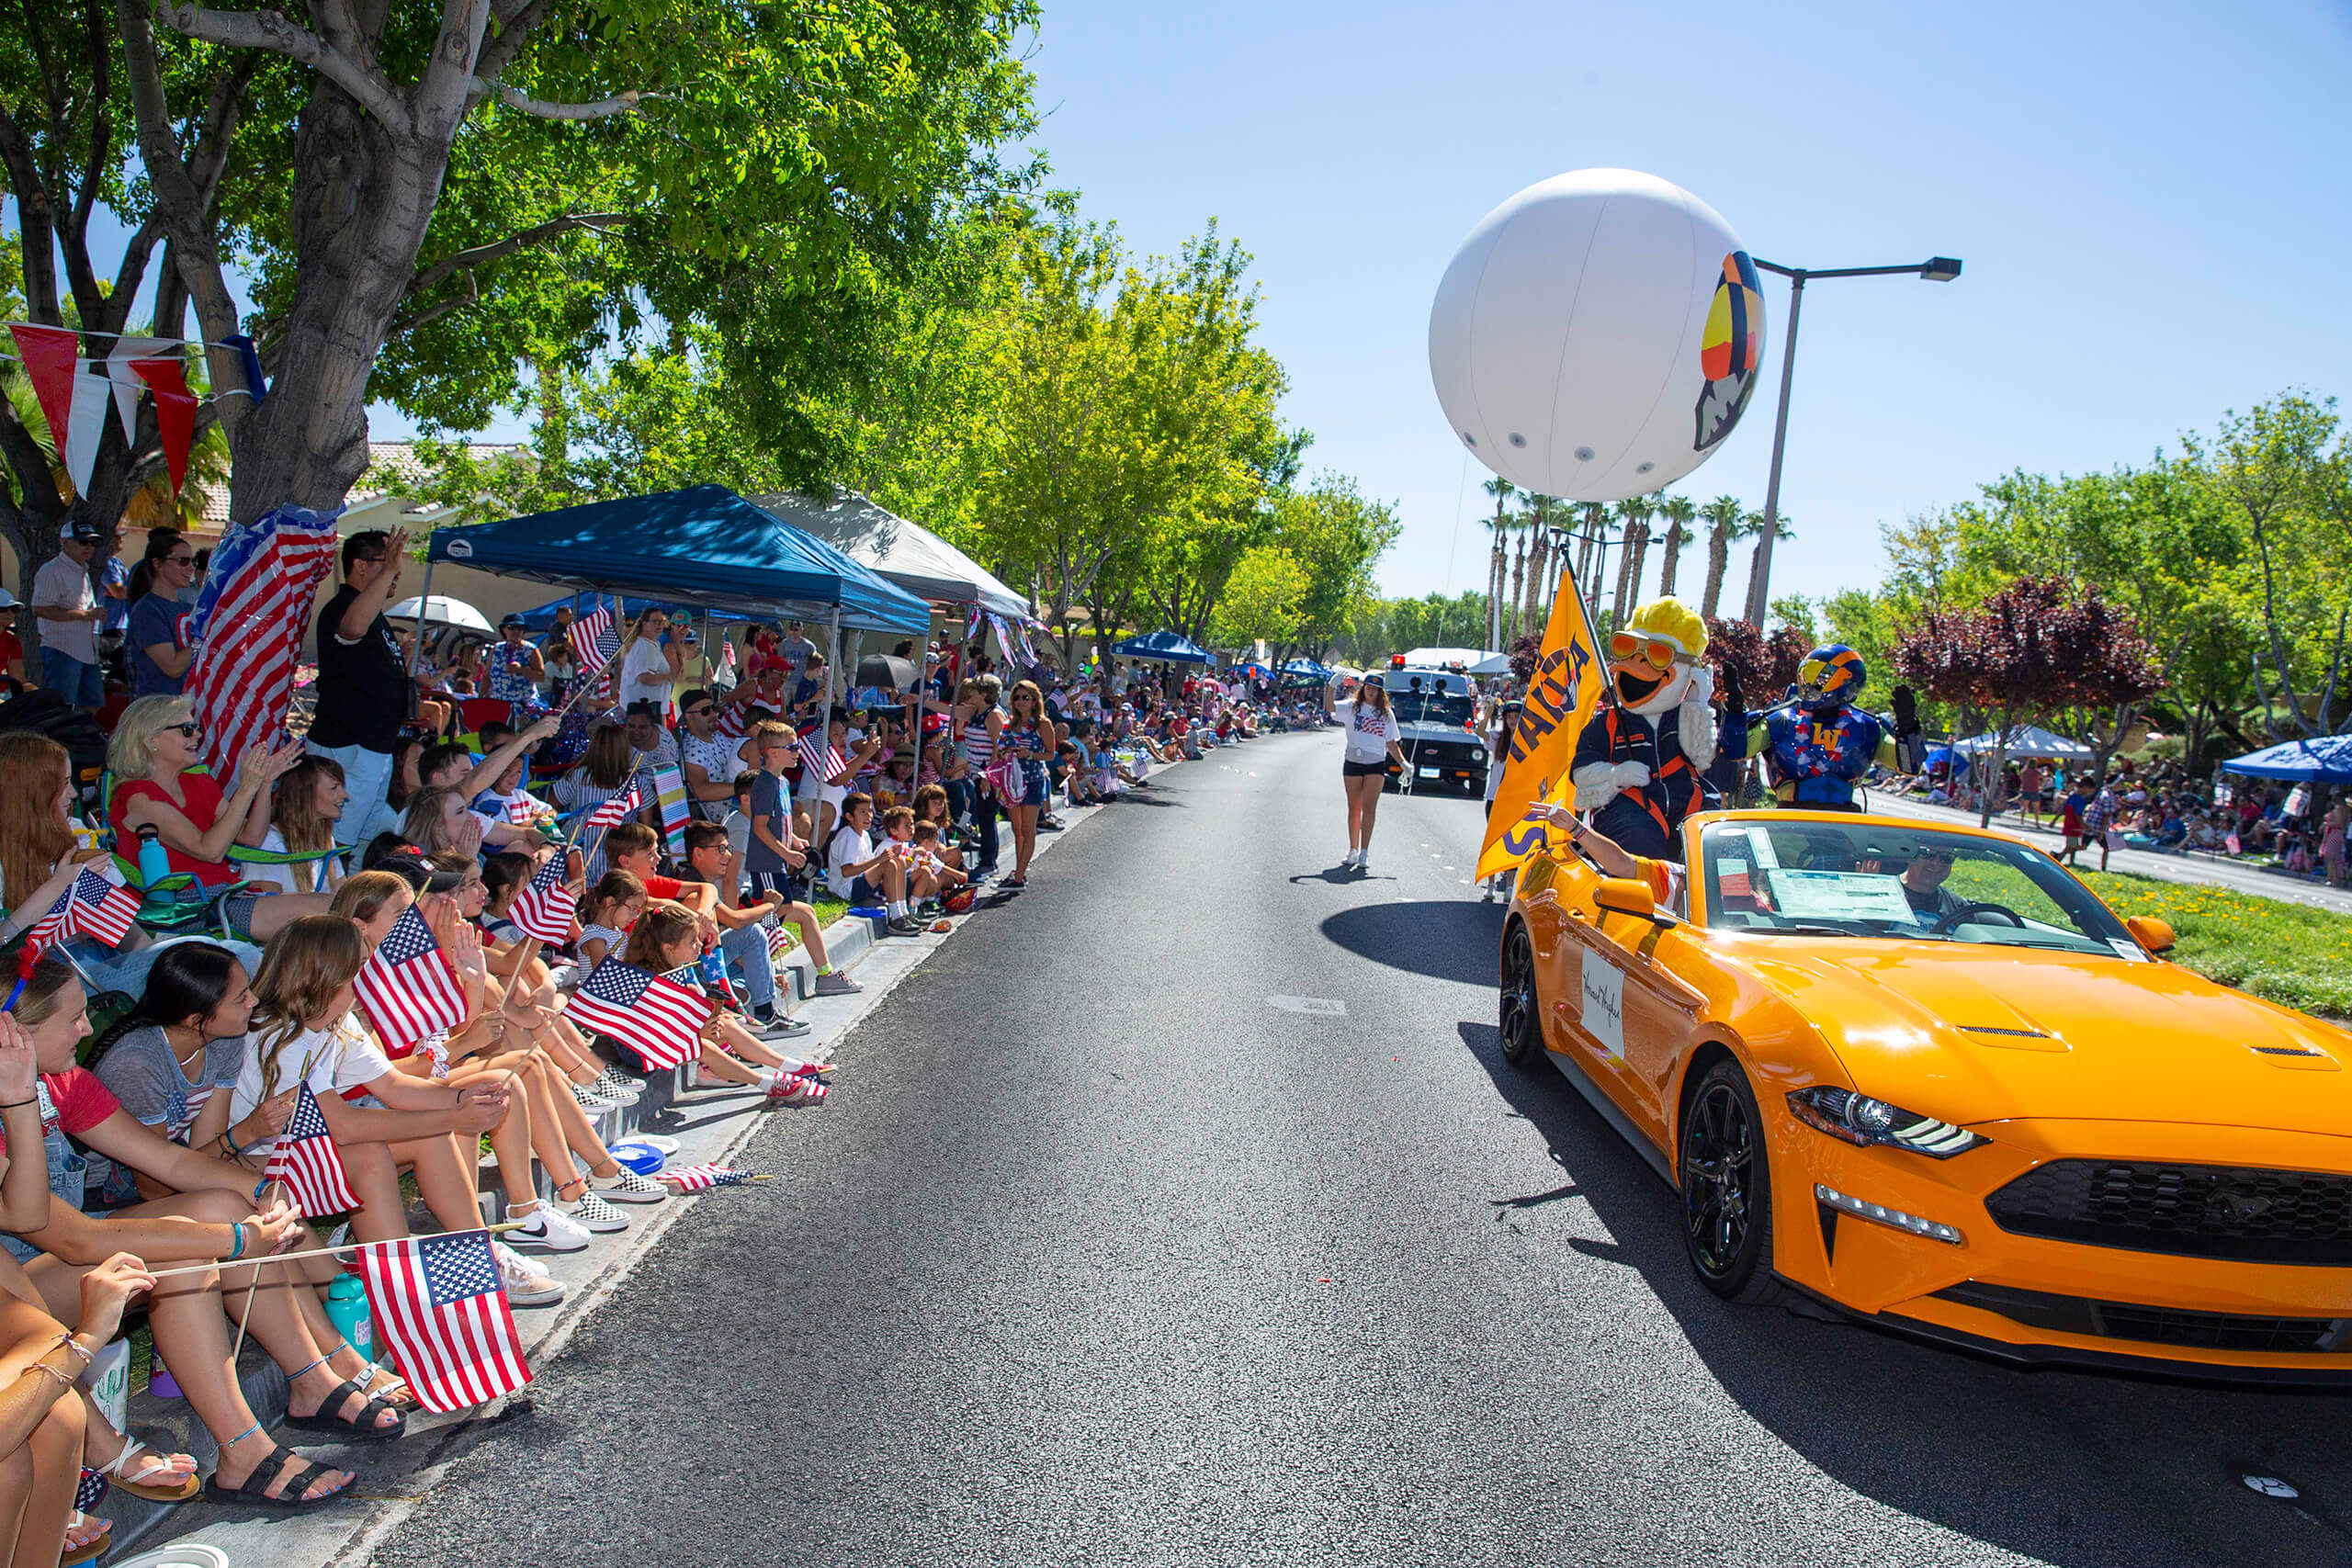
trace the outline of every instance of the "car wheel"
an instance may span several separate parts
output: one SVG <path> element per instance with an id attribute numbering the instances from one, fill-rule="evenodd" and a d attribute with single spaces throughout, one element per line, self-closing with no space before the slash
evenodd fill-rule
<path id="1" fill-rule="evenodd" d="M 1507 1061 L 1521 1067 L 1529 1066 L 1544 1058 L 1539 997 L 1531 942 L 1524 924 L 1514 925 L 1505 942 L 1501 965 L 1499 1019 L 1502 1051 Z"/>
<path id="2" fill-rule="evenodd" d="M 1747 1079 L 1736 1062 L 1723 1059 L 1710 1067 L 1691 1098 L 1682 1122 L 1677 1171 L 1683 1208 L 1686 1251 L 1702 1283 L 1715 1295 L 1736 1303 L 1756 1303 L 1772 1300 L 1781 1292 L 1772 1274 L 1773 1252 L 1769 1168 L 1762 1120 Z"/>

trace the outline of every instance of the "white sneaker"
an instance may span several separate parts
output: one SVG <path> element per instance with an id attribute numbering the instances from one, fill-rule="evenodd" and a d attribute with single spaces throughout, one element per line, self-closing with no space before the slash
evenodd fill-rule
<path id="1" fill-rule="evenodd" d="M 493 1240 L 493 1250 L 508 1302 L 513 1306 L 539 1306 L 555 1304 L 564 1299 L 565 1288 L 560 1282 L 540 1270 L 503 1243 Z"/>
<path id="2" fill-rule="evenodd" d="M 592 1190 L 586 1190 L 578 1200 L 567 1203 L 559 1199 L 556 1213 L 591 1233 L 610 1234 L 625 1231 L 628 1228 L 628 1219 Z"/>
<path id="3" fill-rule="evenodd" d="M 1356 863 L 1361 852 L 1351 847 L 1345 854 L 1340 863 L 1341 869 L 1351 869 Z"/>
<path id="4" fill-rule="evenodd" d="M 503 1233 L 508 1245 L 517 1251 L 567 1253 L 584 1249 L 590 1242 L 590 1231 L 564 1214 L 553 1210 L 543 1202 L 526 1216 L 518 1215 L 514 1206 L 506 1208 L 507 1219 L 520 1223 L 521 1228 Z"/>
<path id="5" fill-rule="evenodd" d="M 1359 872 L 1368 874 L 1369 871 L 1368 850 L 1358 852 L 1355 863 L 1355 869 Z"/>

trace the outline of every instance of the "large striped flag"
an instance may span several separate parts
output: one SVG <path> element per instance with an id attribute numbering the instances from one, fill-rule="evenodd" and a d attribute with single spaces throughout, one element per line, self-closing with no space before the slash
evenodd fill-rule
<path id="1" fill-rule="evenodd" d="M 367 1244 L 356 1249 L 378 1339 L 390 1348 L 398 1369 L 427 1412 L 447 1413 L 477 1406 L 528 1382 L 532 1377 L 515 1326 L 488 1231 L 471 1230 Z"/>
<path id="2" fill-rule="evenodd" d="M 189 621 L 188 639 L 198 650 L 183 685 L 195 719 L 203 725 L 202 754 L 213 773 L 226 780 L 247 746 L 277 737 L 291 705 L 296 665 L 314 593 L 332 568 L 338 541 L 335 515 L 283 505 L 249 523 L 232 525 L 212 555 L 204 588 Z"/>
<path id="3" fill-rule="evenodd" d="M 510 905 L 508 918 L 526 935 L 553 947 L 569 941 L 577 903 L 566 877 L 567 856 L 556 853 L 547 860 Z"/>
<path id="4" fill-rule="evenodd" d="M 673 1067 L 698 1058 L 701 1031 L 712 1017 L 711 1003 L 695 989 L 621 960 L 607 957 L 582 982 L 568 1004 L 567 1016 L 576 1022 L 626 1043 L 653 1070 Z"/>
<path id="5" fill-rule="evenodd" d="M 468 1001 L 452 964 L 438 948 L 430 928 L 413 904 L 404 910 L 357 974 L 354 989 L 378 1035 L 392 1053 L 402 1053 L 432 1035 L 458 1028 L 469 1016 Z"/>
<path id="6" fill-rule="evenodd" d="M 89 936 L 110 949 L 119 944 L 132 927 L 141 901 L 125 886 L 121 872 L 109 862 L 82 866 L 73 883 L 28 933 L 28 945 L 40 949 L 76 936 Z"/>
<path id="7" fill-rule="evenodd" d="M 278 1139 L 264 1171 L 264 1180 L 284 1180 L 304 1216 L 314 1219 L 349 1213 L 364 1206 L 349 1187 L 346 1173 L 320 1107 L 307 1083 L 300 1085 L 294 1110 Z"/>

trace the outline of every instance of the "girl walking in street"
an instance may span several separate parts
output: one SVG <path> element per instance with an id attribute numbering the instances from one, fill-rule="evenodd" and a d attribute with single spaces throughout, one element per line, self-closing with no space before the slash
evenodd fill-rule
<path id="1" fill-rule="evenodd" d="M 1347 737 L 1341 773 L 1347 803 L 1350 847 L 1340 867 L 1368 874 L 1368 849 L 1390 759 L 1404 768 L 1400 725 L 1393 714 L 1386 690 L 1368 677 L 1353 687 L 1354 696 L 1334 703 L 1329 685 L 1322 693 L 1326 716 L 1345 724 Z"/>

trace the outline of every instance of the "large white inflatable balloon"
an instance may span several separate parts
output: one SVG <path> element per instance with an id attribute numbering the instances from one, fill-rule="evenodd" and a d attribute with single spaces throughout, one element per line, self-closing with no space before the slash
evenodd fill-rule
<path id="1" fill-rule="evenodd" d="M 1522 190 L 1487 214 L 1456 253 L 1438 288 L 1430 322 L 1430 360 L 1438 397 L 1457 435 L 1494 472 L 1530 491 L 1577 501 L 1611 502 L 1656 491 L 1692 471 L 1721 446 L 1749 400 L 1763 352 L 1764 313 L 1756 268 L 1737 238 L 1713 209 L 1673 184 L 1638 171 L 1594 169 L 1566 173 Z"/>

